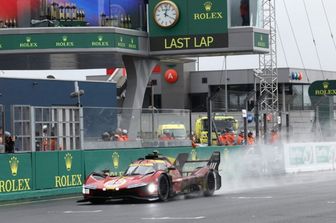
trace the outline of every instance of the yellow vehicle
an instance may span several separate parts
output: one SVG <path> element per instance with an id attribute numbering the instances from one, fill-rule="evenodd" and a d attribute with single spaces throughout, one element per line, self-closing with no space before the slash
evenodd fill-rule
<path id="1" fill-rule="evenodd" d="M 218 115 L 214 115 L 216 116 L 213 116 L 214 124 L 212 131 L 212 144 L 217 144 L 217 139 L 215 131 L 217 130 L 217 134 L 219 135 L 223 131 L 227 129 L 232 129 L 237 132 L 238 126 L 238 120 L 231 116 Z M 206 144 L 208 143 L 208 128 L 209 130 L 208 123 L 208 118 L 207 116 L 203 116 L 195 120 L 195 131 L 196 141 L 197 143 Z"/>
<path id="2" fill-rule="evenodd" d="M 186 129 L 184 124 L 160 124 L 157 131 L 158 137 L 160 137 L 168 133 L 173 139 L 188 139 Z"/>

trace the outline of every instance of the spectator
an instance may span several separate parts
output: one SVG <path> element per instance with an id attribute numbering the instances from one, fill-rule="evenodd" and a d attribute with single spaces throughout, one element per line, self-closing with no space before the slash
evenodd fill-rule
<path id="1" fill-rule="evenodd" d="M 104 132 L 102 135 L 102 140 L 105 141 L 110 141 L 111 139 L 111 137 L 109 133 L 108 132 Z"/>
<path id="2" fill-rule="evenodd" d="M 163 140 L 172 140 L 173 139 L 170 134 L 169 132 L 164 132 L 164 134 L 160 136 L 160 138 L 158 139 Z"/>
<path id="3" fill-rule="evenodd" d="M 47 125 L 43 125 L 42 130 L 42 149 L 43 151 L 47 151 L 48 149 L 48 127 Z"/>
<path id="4" fill-rule="evenodd" d="M 4 140 L 4 139 L 3 136 L 4 138 L 3 131 L 2 127 L 0 127 L 0 128 L 0 144 L 3 144 Z"/>
<path id="5" fill-rule="evenodd" d="M 57 146 L 57 139 L 54 133 L 55 132 L 51 132 L 50 145 L 50 150 L 52 151 L 56 150 Z"/>
<path id="6" fill-rule="evenodd" d="M 229 129 L 227 128 L 224 133 L 223 131 L 221 135 L 220 134 L 218 141 L 219 139 L 219 144 L 222 145 L 228 146 L 235 145 L 235 135 L 233 129 Z"/>
<path id="7" fill-rule="evenodd" d="M 244 139 L 245 141 L 244 136 L 244 132 L 242 129 L 238 135 L 237 140 L 237 145 L 243 145 L 244 143 Z"/>
<path id="8" fill-rule="evenodd" d="M 277 130 L 276 129 L 272 129 L 271 134 L 270 143 L 272 144 L 277 143 L 279 139 L 279 135 Z"/>
<path id="9" fill-rule="evenodd" d="M 249 0 L 241 0 L 240 7 L 240 13 L 242 20 L 242 26 L 248 26 L 250 25 L 249 10 Z"/>
<path id="10" fill-rule="evenodd" d="M 252 132 L 250 132 L 252 131 L 248 132 L 247 139 L 247 144 L 249 145 L 253 145 L 255 143 L 255 139 Z"/>
<path id="11" fill-rule="evenodd" d="M 121 137 L 123 140 L 124 141 L 128 141 L 128 131 L 125 129 L 123 129 L 122 132 Z"/>
<path id="12" fill-rule="evenodd" d="M 123 141 L 122 135 L 122 131 L 121 128 L 117 128 L 114 135 L 113 136 L 113 141 Z"/>
<path id="13" fill-rule="evenodd" d="M 5 152 L 8 153 L 14 153 L 15 145 L 15 136 L 11 136 L 11 133 L 6 131 L 5 132 Z"/>

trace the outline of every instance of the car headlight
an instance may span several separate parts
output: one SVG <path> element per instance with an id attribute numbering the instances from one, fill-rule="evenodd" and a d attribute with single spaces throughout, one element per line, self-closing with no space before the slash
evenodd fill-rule
<path id="1" fill-rule="evenodd" d="M 154 193 L 157 189 L 157 185 L 156 185 L 153 183 L 152 183 L 148 185 L 147 189 L 149 193 Z"/>
<path id="2" fill-rule="evenodd" d="M 136 184 L 132 184 L 127 187 L 129 189 L 133 188 L 142 187 L 148 185 L 145 183 L 140 183 Z"/>

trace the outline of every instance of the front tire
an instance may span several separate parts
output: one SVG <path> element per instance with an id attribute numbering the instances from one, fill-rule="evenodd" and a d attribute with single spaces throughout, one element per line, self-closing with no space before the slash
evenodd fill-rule
<path id="1" fill-rule="evenodd" d="M 170 191 L 169 181 L 167 176 L 162 174 L 158 179 L 158 196 L 160 201 L 166 201 L 168 199 Z"/>
<path id="2" fill-rule="evenodd" d="M 203 191 L 204 196 L 211 196 L 213 195 L 216 188 L 216 183 L 215 176 L 213 172 L 214 171 L 210 171 L 205 178 L 204 189 L 204 193 Z"/>

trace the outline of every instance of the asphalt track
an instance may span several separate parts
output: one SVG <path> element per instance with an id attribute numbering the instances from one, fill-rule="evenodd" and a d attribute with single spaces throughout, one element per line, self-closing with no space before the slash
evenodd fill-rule
<path id="1" fill-rule="evenodd" d="M 179 197 L 167 202 L 141 203 L 111 202 L 101 205 L 94 205 L 76 202 L 81 197 L 62 198 L 40 201 L 30 201 L 8 204 L 0 204 L 0 223 L 81 223 L 85 222 L 110 223 L 114 222 L 121 223 L 145 223 L 168 222 L 222 223 L 226 222 L 233 223 L 271 223 L 276 222 L 287 223 L 336 223 L 336 172 L 322 172 L 320 173 L 308 173 L 258 179 L 241 180 L 237 179 L 224 185 L 224 189 L 211 198 L 193 196 L 189 198 Z"/>

